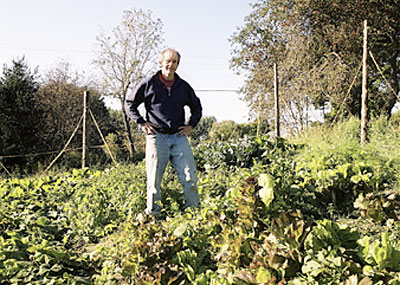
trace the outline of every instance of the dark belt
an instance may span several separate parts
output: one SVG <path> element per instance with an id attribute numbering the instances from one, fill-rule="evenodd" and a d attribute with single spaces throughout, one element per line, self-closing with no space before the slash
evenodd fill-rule
<path id="1" fill-rule="evenodd" d="M 161 129 L 156 129 L 157 132 L 164 134 L 175 134 L 180 130 L 175 128 L 170 129 L 166 128 L 159 128 Z"/>

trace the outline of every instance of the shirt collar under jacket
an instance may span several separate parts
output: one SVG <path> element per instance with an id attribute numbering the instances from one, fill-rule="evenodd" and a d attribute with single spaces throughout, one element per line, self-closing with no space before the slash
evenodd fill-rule
<path id="1" fill-rule="evenodd" d="M 153 80 L 158 84 L 163 87 L 165 87 L 165 86 L 159 78 L 160 73 L 161 75 L 161 70 L 159 70 L 154 76 L 153 74 L 152 80 Z M 174 88 L 181 83 L 182 79 L 180 77 L 177 73 L 174 74 L 175 78 L 175 81 L 171 88 L 173 89 Z"/>

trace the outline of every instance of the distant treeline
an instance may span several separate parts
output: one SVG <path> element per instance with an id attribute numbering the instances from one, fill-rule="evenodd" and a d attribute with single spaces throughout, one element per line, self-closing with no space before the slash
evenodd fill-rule
<path id="1" fill-rule="evenodd" d="M 13 172 L 32 172 L 47 164 L 62 150 L 80 121 L 83 111 L 83 92 L 88 89 L 90 93 L 89 102 L 89 107 L 95 118 L 104 136 L 118 131 L 118 125 L 105 105 L 98 88 L 91 86 L 89 87 L 82 83 L 83 79 L 81 75 L 72 73 L 68 64 L 61 64 L 43 76 L 39 76 L 37 70 L 32 71 L 24 58 L 12 62 L 11 66 L 4 65 L 2 74 L 0 78 L 0 160 L 3 164 L 0 174 L 6 168 Z M 59 163 L 69 167 L 77 167 L 80 162 L 79 151 L 67 151 L 60 159 Z M 97 146 L 103 144 L 100 136 L 92 120 L 88 120 L 88 142 L 90 146 Z M 78 128 L 68 148 L 76 149 L 82 146 L 82 128 Z M 107 158 L 102 150 L 94 148 L 91 152 L 92 163 L 104 162 Z"/>
<path id="2" fill-rule="evenodd" d="M 83 97 L 84 91 L 89 91 L 89 108 L 108 146 L 107 150 L 91 115 L 87 117 L 87 138 L 89 149 L 87 160 L 87 166 L 100 167 L 111 163 L 110 151 L 115 161 L 126 161 L 130 160 L 123 124 L 122 111 L 114 110 L 107 108 L 102 95 L 101 88 L 91 82 L 89 87 L 83 75 L 71 71 L 69 64 L 65 63 L 60 64 L 46 74 L 40 76 L 37 70 L 32 70 L 24 58 L 12 62 L 11 66 L 4 65 L 2 74 L 0 78 L 0 177 L 8 174 L 17 175 L 29 174 L 45 170 L 70 141 L 67 148 L 53 165 L 52 169 L 62 169 L 77 168 L 81 167 Z M 239 124 L 232 121 L 219 122 L 213 117 L 204 117 L 191 135 L 191 139 L 193 146 L 208 140 L 226 140 L 247 135 L 253 136 L 266 133 L 270 130 L 268 121 Z M 133 161 L 143 159 L 144 153 L 144 137 L 135 124 L 130 122 L 136 151 Z"/>

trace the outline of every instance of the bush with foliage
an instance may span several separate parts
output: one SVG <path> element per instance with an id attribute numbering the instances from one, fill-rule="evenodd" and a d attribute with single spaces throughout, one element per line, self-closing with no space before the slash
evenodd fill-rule
<path id="1" fill-rule="evenodd" d="M 27 169 L 31 167 L 31 158 L 18 156 L 21 154 L 27 154 L 34 153 L 41 149 L 40 138 L 41 124 L 43 116 L 38 104 L 34 101 L 39 88 L 38 76 L 37 71 L 31 71 L 24 58 L 12 62 L 11 66 L 4 65 L 3 72 L 0 78 L 0 156 L 9 156 L 5 158 L 1 162 L 9 168 L 17 169 L 20 167 Z"/>

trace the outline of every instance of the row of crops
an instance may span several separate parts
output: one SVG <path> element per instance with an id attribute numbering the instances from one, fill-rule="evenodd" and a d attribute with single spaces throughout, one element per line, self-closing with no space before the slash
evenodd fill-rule
<path id="1" fill-rule="evenodd" d="M 196 150 L 201 208 L 184 210 L 181 187 L 173 170 L 168 168 L 163 181 L 163 211 L 158 219 L 144 215 L 145 203 L 145 162 L 120 165 L 101 170 L 87 169 L 36 177 L 4 179 L 0 181 L 0 284 L 400 284 L 400 205 L 399 186 L 400 160 L 392 151 L 383 152 L 383 147 L 378 153 L 371 140 L 371 148 L 361 148 L 351 142 L 353 126 L 351 121 L 344 131 L 347 139 L 340 146 L 332 143 L 332 136 L 320 137 L 318 145 L 267 138 L 237 138 L 231 141 L 202 143 Z M 394 137 L 384 147 L 397 147 Z"/>

